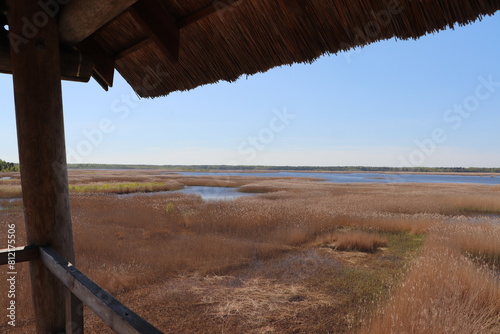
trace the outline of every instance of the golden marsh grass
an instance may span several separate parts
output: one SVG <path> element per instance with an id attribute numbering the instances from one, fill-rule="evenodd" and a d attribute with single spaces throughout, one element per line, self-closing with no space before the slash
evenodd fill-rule
<path id="1" fill-rule="evenodd" d="M 492 215 L 500 213 L 500 187 L 474 185 L 398 184 L 342 184 L 320 183 L 308 179 L 239 177 L 188 177 L 151 171 L 70 171 L 70 184 L 83 192 L 73 192 L 71 197 L 77 267 L 100 285 L 114 294 L 128 306 L 166 332 L 187 333 L 321 333 L 325 332 L 366 333 L 435 333 L 464 328 L 460 333 L 494 333 L 500 331 L 498 257 L 500 253 L 499 219 Z M 176 193 L 119 196 L 108 190 L 105 185 L 132 184 L 137 192 L 157 183 L 173 186 L 196 185 L 228 186 L 259 194 L 230 201 L 203 201 L 199 196 Z M 19 264 L 19 321 L 15 333 L 33 333 L 33 315 L 30 304 L 28 265 Z M 19 246 L 25 242 L 22 212 L 18 202 L 2 201 L 0 234 L 6 236 L 6 223 L 16 223 Z M 91 333 L 112 333 L 92 312 L 86 312 L 86 332 Z M 0 194 L 8 187 L 20 185 L 17 177 L 12 182 L 0 184 Z M 100 184 L 105 191 L 85 190 L 85 185 Z M 341 251 L 336 245 L 354 239 Z M 0 331 L 8 333 L 8 329 L 2 322 Z M 5 303 L 5 295 L 1 293 L 0 303 Z"/>

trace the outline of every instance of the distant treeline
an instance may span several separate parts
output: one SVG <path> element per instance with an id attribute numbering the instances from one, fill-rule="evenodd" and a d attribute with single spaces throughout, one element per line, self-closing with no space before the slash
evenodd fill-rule
<path id="1" fill-rule="evenodd" d="M 16 164 L 7 162 L 0 159 L 0 172 L 14 172 L 19 171 L 19 167 Z"/>
<path id="2" fill-rule="evenodd" d="M 185 171 L 220 171 L 231 170 L 254 171 L 319 171 L 354 172 L 413 172 L 438 173 L 442 172 L 451 173 L 500 173 L 500 168 L 491 168 L 471 167 L 467 168 L 461 167 L 405 167 L 401 168 L 391 167 L 376 167 L 354 166 L 321 167 L 309 166 L 242 166 L 220 165 L 155 165 L 129 165 L 107 164 L 70 164 L 68 168 L 77 169 L 169 169 Z"/>

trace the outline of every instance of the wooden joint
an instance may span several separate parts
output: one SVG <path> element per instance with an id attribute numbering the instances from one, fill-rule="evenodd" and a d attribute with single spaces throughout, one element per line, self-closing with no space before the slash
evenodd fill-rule
<path id="1" fill-rule="evenodd" d="M 221 12 L 224 10 L 234 8 L 237 4 L 241 2 L 241 0 L 215 0 L 208 6 L 204 8 L 177 22 L 177 26 L 181 29 L 186 27 L 213 14 Z"/>
<path id="2" fill-rule="evenodd" d="M 47 247 L 40 247 L 40 257 L 43 263 L 50 272 L 80 300 L 94 312 L 112 329 L 118 333 L 127 334 L 137 334 L 141 333 L 156 334 L 163 333 L 124 305 L 78 270 L 78 269 L 52 249 Z"/>
<path id="3" fill-rule="evenodd" d="M 93 37 L 89 37 L 77 45 L 77 48 L 81 51 L 87 53 L 92 57 L 94 61 L 94 65 L 92 75 L 97 82 L 107 91 L 109 87 L 113 86 L 115 63 L 113 57 L 107 54 L 101 46 L 100 44 L 95 41 Z"/>
<path id="4" fill-rule="evenodd" d="M 138 0 L 71 0 L 62 8 L 59 17 L 59 28 L 60 40 L 68 46 L 72 46 L 76 45 L 90 36 L 106 24 L 114 19 Z"/>
<path id="5" fill-rule="evenodd" d="M 174 64 L 178 62 L 179 50 L 179 39 L 180 33 L 176 23 L 176 19 L 172 14 L 165 10 L 161 4 L 155 0 L 141 0 L 130 7 L 129 11 L 137 22 L 141 25 L 148 35 L 159 48 L 166 57 Z"/>
<path id="6" fill-rule="evenodd" d="M 88 82 L 92 74 L 94 63 L 91 57 L 86 54 L 73 50 L 61 50 L 60 53 L 61 77 L 62 80 L 81 82 Z M 0 44 L 0 73 L 12 74 L 12 65 L 10 48 L 8 44 Z"/>
<path id="7" fill-rule="evenodd" d="M 4 249 L 0 249 L 0 265 L 4 265 L 8 264 L 25 262 L 30 261 L 37 260 L 39 257 L 39 246 L 23 246 L 25 247 L 20 247 Z"/>
<path id="8" fill-rule="evenodd" d="M 123 58 L 149 45 L 153 42 L 151 38 L 146 38 L 142 40 L 133 44 L 121 51 L 115 54 L 113 58 L 115 59 L 115 61 Z"/>

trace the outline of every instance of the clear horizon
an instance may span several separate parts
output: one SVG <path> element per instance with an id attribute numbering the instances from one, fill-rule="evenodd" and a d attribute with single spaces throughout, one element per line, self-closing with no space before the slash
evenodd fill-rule
<path id="1" fill-rule="evenodd" d="M 222 82 L 156 99 L 139 99 L 116 71 L 114 87 L 105 93 L 93 80 L 88 84 L 63 82 L 63 89 L 68 163 L 171 165 L 245 165 L 300 166 L 435 167 L 500 167 L 500 13 L 474 24 L 426 36 L 416 41 L 385 40 L 347 53 L 322 57 L 313 63 L 280 67 L 248 77 L 244 76 L 233 83 Z M 17 140 L 11 75 L 0 75 L 0 85 L 4 98 L 0 128 L 0 159 L 18 163 Z"/>

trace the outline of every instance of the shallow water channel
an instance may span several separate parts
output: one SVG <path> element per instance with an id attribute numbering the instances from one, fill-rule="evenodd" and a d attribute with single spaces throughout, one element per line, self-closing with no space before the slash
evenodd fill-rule
<path id="1" fill-rule="evenodd" d="M 20 202 L 23 200 L 20 198 L 8 198 L 6 199 L 0 199 L 0 210 L 6 209 L 14 203 L 19 201 Z"/>
<path id="2" fill-rule="evenodd" d="M 233 200 L 240 197 L 251 196 L 256 194 L 238 192 L 237 188 L 225 187 L 194 186 L 185 186 L 185 188 L 179 190 L 171 191 L 152 192 L 146 193 L 138 193 L 122 194 L 117 196 L 123 197 L 140 196 L 152 196 L 165 194 L 182 193 L 188 194 L 199 195 L 203 200 L 210 201 L 222 201 Z"/>
<path id="3" fill-rule="evenodd" d="M 233 176 L 256 177 L 310 177 L 322 179 L 326 182 L 341 183 L 432 183 L 479 184 L 496 185 L 500 184 L 500 176 L 494 175 L 459 175 L 455 174 L 451 175 L 439 174 L 402 174 L 380 173 L 342 173 L 320 172 L 178 172 L 178 174 L 189 176 L 206 176 L 225 177 Z"/>

